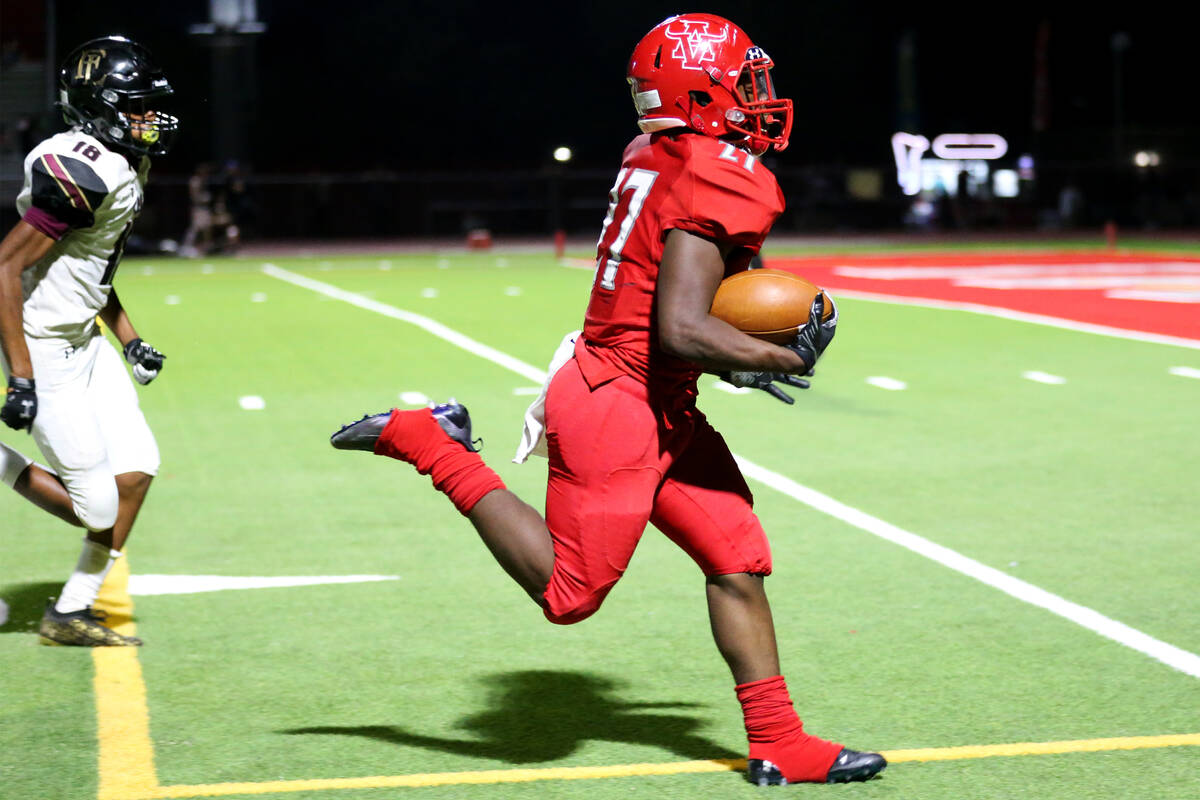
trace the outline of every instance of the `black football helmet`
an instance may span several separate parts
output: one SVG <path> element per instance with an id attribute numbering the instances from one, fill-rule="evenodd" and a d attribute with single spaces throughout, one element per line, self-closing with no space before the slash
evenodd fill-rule
<path id="1" fill-rule="evenodd" d="M 136 155 L 164 155 L 174 142 L 179 123 L 176 117 L 159 110 L 159 102 L 174 92 L 163 71 L 156 65 L 147 49 L 123 36 L 109 36 L 91 40 L 77 47 L 66 59 L 59 71 L 60 106 L 66 122 L 120 150 Z"/>

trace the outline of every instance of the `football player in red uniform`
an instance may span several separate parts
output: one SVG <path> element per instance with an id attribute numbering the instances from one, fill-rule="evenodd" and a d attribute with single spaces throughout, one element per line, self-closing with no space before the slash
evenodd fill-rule
<path id="1" fill-rule="evenodd" d="M 881 754 L 859 752 L 805 733 L 781 673 L 764 579 L 772 571 L 769 545 L 752 507 L 752 495 L 724 441 L 695 406 L 697 378 L 702 371 L 726 374 L 739 385 L 759 387 L 790 402 L 774 382 L 800 386 L 834 335 L 837 309 L 824 323 L 822 296 L 815 299 L 809 322 L 786 347 L 748 337 L 708 312 L 721 279 L 746 268 L 785 205 L 778 184 L 757 156 L 786 147 L 792 119 L 791 101 L 776 97 L 769 72 L 773 62 L 738 26 L 718 16 L 690 14 L 669 18 L 651 30 L 635 48 L 627 70 L 642 133 L 626 147 L 598 244 L 597 271 L 583 331 L 552 365 L 544 400 L 544 426 L 549 468 L 545 519 L 510 491 L 473 450 L 468 411 L 459 404 L 373 415 L 344 427 L 330 438 L 334 447 L 370 451 L 412 463 L 467 516 L 500 564 L 540 606 L 549 621 L 569 625 L 593 614 L 623 573 L 648 522 L 687 551 L 705 574 L 708 607 L 716 644 L 732 670 L 749 740 L 749 780 L 759 784 L 868 780 L 887 765 Z"/>

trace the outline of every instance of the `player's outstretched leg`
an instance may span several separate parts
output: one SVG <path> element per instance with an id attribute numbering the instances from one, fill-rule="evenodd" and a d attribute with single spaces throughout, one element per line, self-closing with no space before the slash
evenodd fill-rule
<path id="1" fill-rule="evenodd" d="M 753 783 L 764 786 L 803 782 L 842 782 L 869 779 L 886 767 L 886 760 L 878 753 L 863 753 L 808 734 L 794 708 L 785 681 L 780 672 L 773 622 L 761 575 L 741 573 L 709 577 L 706 591 L 714 639 L 737 683 L 736 692 L 742 706 L 749 745 L 747 778 Z"/>
<path id="2" fill-rule="evenodd" d="M 472 439 L 470 417 L 465 407 L 453 401 L 430 409 L 398 410 L 370 415 L 343 427 L 331 436 L 331 444 L 338 449 L 367 451 L 404 461 L 415 466 L 419 473 L 430 475 L 435 488 L 447 495 L 459 511 L 469 519 L 492 554 L 509 575 L 540 605 L 554 565 L 553 544 L 545 522 L 537 511 L 507 490 L 501 478 L 483 462 Z"/>
<path id="3" fill-rule="evenodd" d="M 483 464 L 471 439 L 471 422 L 466 407 L 452 401 L 432 409 L 400 410 L 366 416 L 358 421 L 344 426 L 330 437 L 330 442 L 335 448 L 368 451 L 410 463 L 422 474 L 430 475 L 436 488 L 446 494 L 464 517 L 490 491 L 506 488 L 499 476 Z"/>
<path id="4" fill-rule="evenodd" d="M 481 440 L 472 440 L 469 412 L 464 406 L 452 400 L 447 403 L 430 408 L 404 412 L 396 409 L 376 414 L 366 415 L 358 421 L 344 425 L 330 437 L 331 445 L 338 449 L 362 450 L 384 454 L 414 463 L 408 458 L 391 453 L 381 453 L 377 449 L 379 439 L 394 416 L 399 423 L 409 420 L 423 419 L 427 414 L 435 421 L 445 434 L 469 451 L 479 452 L 475 444 Z M 395 432 L 391 438 L 397 437 Z"/>

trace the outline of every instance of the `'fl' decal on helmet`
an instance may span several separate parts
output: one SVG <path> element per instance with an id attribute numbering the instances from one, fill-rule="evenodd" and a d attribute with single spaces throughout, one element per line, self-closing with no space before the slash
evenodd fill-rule
<path id="1" fill-rule="evenodd" d="M 98 49 L 96 50 L 86 50 L 82 52 L 78 60 L 75 78 L 90 82 L 92 70 L 99 68 L 101 60 L 105 55 L 107 51 Z"/>
<path id="2" fill-rule="evenodd" d="M 719 33 L 709 33 L 709 21 L 687 20 L 678 20 L 664 30 L 666 37 L 676 41 L 676 46 L 669 56 L 680 61 L 683 69 L 702 70 L 705 62 L 713 62 L 715 57 L 713 49 L 714 44 L 726 41 L 729 34 L 728 27 L 722 26 Z"/>

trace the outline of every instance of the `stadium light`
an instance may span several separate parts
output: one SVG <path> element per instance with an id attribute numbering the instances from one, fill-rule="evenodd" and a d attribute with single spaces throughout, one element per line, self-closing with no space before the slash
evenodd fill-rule
<path id="1" fill-rule="evenodd" d="M 1134 164 L 1140 168 L 1154 167 L 1159 166 L 1161 160 L 1159 154 L 1155 151 L 1147 151 L 1143 150 L 1135 153 L 1134 158 Z"/>
<path id="2" fill-rule="evenodd" d="M 1023 154 L 1018 157 L 1017 163 L 1018 173 L 1021 180 L 1033 180 L 1035 176 L 1035 162 L 1033 156 L 1029 154 Z"/>
<path id="3" fill-rule="evenodd" d="M 570 148 L 565 146 L 559 146 L 553 152 L 553 158 L 559 162 L 568 162 L 572 159 L 573 154 Z"/>
<path id="4" fill-rule="evenodd" d="M 992 173 L 993 194 L 997 197 L 1006 198 L 1011 198 L 1018 197 L 1020 192 L 1019 183 L 1019 175 L 1017 171 L 1009 169 L 998 169 Z"/>
<path id="5" fill-rule="evenodd" d="M 999 159 L 1007 153 L 1008 143 L 1002 136 L 995 134 L 968 134 L 948 133 L 937 136 L 932 142 L 932 150 L 935 155 L 943 159 Z"/>

